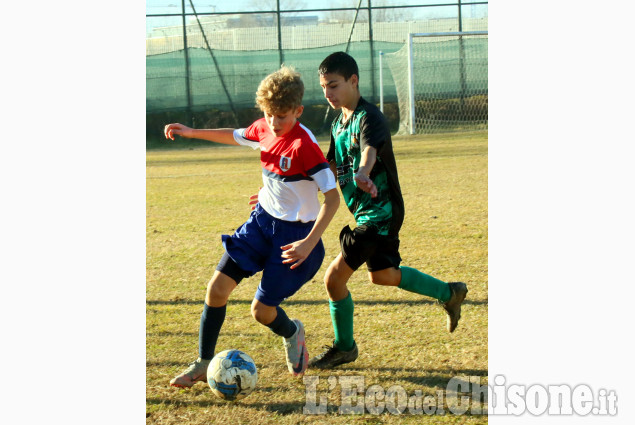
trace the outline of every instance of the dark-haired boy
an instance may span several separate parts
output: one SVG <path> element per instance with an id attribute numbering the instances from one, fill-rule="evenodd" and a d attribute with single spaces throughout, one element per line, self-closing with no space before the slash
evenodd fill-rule
<path id="1" fill-rule="evenodd" d="M 330 265 L 325 276 L 325 284 L 328 296 L 335 337 L 333 346 L 309 361 L 309 367 L 326 369 L 354 361 L 358 355 L 358 349 L 353 337 L 353 302 L 347 283 L 353 272 L 366 262 L 371 282 L 378 285 L 393 286 L 437 299 L 447 312 L 447 328 L 449 332 L 454 332 L 460 318 L 461 305 L 467 293 L 467 286 L 461 282 L 447 283 L 409 267 L 400 266 L 401 258 L 399 252 L 399 231 L 404 219 L 404 204 L 400 188 L 390 132 L 385 118 L 375 105 L 370 104 L 361 95 L 359 89 L 359 73 L 356 61 L 349 55 L 343 52 L 330 54 L 319 67 L 320 83 L 326 99 L 334 109 L 342 109 L 332 126 L 330 147 L 326 158 L 338 180 L 344 200 L 355 219 L 357 226 L 352 231 L 347 225 L 340 233 L 341 252 Z"/>

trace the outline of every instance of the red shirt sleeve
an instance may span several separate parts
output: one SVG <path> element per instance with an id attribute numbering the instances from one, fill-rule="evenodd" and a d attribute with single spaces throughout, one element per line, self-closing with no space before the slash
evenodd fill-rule
<path id="1" fill-rule="evenodd" d="M 253 123 L 243 131 L 243 137 L 249 140 L 258 142 L 261 141 L 261 138 L 264 131 L 263 125 L 266 126 L 266 123 L 263 117 Z"/>

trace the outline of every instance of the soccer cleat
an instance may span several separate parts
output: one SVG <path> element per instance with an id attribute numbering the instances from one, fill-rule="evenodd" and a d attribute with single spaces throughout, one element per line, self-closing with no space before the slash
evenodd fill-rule
<path id="1" fill-rule="evenodd" d="M 331 369 L 339 365 L 352 362 L 356 360 L 358 356 L 358 348 L 355 342 L 354 347 L 349 351 L 343 351 L 339 349 L 333 343 L 333 346 L 324 346 L 326 351 L 311 359 L 309 363 L 309 368 L 326 369 Z"/>
<path id="2" fill-rule="evenodd" d="M 191 363 L 187 369 L 169 382 L 171 386 L 183 388 L 190 388 L 197 382 L 207 382 L 207 370 L 211 360 L 206 360 L 198 358 L 195 362 Z"/>
<path id="3" fill-rule="evenodd" d="M 452 293 L 451 297 L 447 302 L 442 305 L 447 314 L 447 329 L 451 334 L 456 328 L 461 315 L 461 304 L 465 298 L 468 291 L 466 284 L 462 282 L 450 282 L 449 285 Z"/>
<path id="4" fill-rule="evenodd" d="M 293 321 L 297 327 L 295 334 L 289 338 L 283 338 L 283 342 L 286 354 L 286 360 L 289 371 L 294 376 L 299 377 L 303 375 L 307 368 L 309 357 L 308 351 L 306 347 L 304 326 L 300 320 L 294 319 Z"/>

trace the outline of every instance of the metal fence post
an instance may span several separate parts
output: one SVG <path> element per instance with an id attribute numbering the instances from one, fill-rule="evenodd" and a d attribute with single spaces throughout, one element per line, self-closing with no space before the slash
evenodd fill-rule
<path id="1" fill-rule="evenodd" d="M 380 110 L 383 114 L 384 110 L 384 103 L 383 82 L 383 51 L 379 51 L 379 74 L 380 102 Z"/>
<path id="2" fill-rule="evenodd" d="M 282 66 L 284 62 L 284 59 L 282 47 L 281 23 L 280 1 L 281 0 L 277 0 L 277 25 L 278 39 L 279 61 L 280 66 Z"/>
<path id="3" fill-rule="evenodd" d="M 459 36 L 459 60 L 460 82 L 461 85 L 460 102 L 461 113 L 463 113 L 465 107 L 466 83 L 465 57 L 463 36 Z M 458 18 L 459 32 L 462 32 L 462 9 L 461 0 L 458 0 Z"/>
<path id="4" fill-rule="evenodd" d="M 186 74 L 185 82 L 186 86 L 187 107 L 186 112 L 187 110 L 188 126 L 193 126 L 192 101 L 191 97 L 190 78 L 190 64 L 188 50 L 186 29 L 185 6 L 185 0 L 182 0 L 182 14 L 183 36 L 184 51 Z"/>
<path id="5" fill-rule="evenodd" d="M 374 48 L 373 37 L 372 25 L 371 0 L 368 0 L 368 9 L 369 31 L 369 39 L 371 67 L 371 77 L 372 97 L 372 101 L 375 102 L 377 97 L 376 94 L 375 68 Z"/>

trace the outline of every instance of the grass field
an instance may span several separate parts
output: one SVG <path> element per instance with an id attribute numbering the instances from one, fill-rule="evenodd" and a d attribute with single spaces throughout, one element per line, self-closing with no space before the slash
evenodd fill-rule
<path id="1" fill-rule="evenodd" d="M 217 344 L 217 352 L 231 348 L 241 349 L 253 357 L 258 367 L 259 381 L 255 392 L 240 402 L 228 403 L 215 399 L 203 382 L 187 390 L 169 387 L 169 380 L 197 357 L 198 327 L 207 283 L 223 251 L 220 234 L 231 234 L 249 215 L 248 199 L 262 185 L 258 151 L 239 147 L 218 147 L 147 151 L 147 311 L 146 364 L 147 422 L 159 424 L 266 423 L 286 424 L 309 423 L 358 424 L 487 423 L 487 415 L 416 415 L 407 410 L 399 416 L 386 410 L 381 414 L 345 415 L 337 411 L 342 402 L 341 384 L 329 386 L 327 378 L 363 375 L 366 388 L 378 384 L 385 389 L 398 384 L 411 396 L 416 390 L 433 397 L 455 376 L 479 376 L 487 383 L 488 222 L 487 197 L 487 132 L 394 138 L 394 146 L 407 215 L 400 234 L 403 263 L 446 281 L 460 280 L 467 283 L 469 290 L 458 329 L 451 335 L 445 329 L 445 312 L 430 299 L 397 289 L 377 286 L 369 283 L 364 265 L 348 283 L 355 303 L 355 337 L 361 353 L 357 361 L 333 371 L 307 371 L 307 376 L 320 376 L 316 395 L 328 397 L 327 414 L 305 416 L 306 384 L 287 373 L 281 339 L 250 317 L 250 305 L 259 280 L 259 274 L 242 282 L 230 297 L 226 319 Z M 355 224 L 343 203 L 323 238 L 327 256 L 316 277 L 282 305 L 290 317 L 302 320 L 306 327 L 308 348 L 312 357 L 333 339 L 326 293 L 322 281 L 326 268 L 339 251 L 338 233 L 345 224 Z M 325 153 L 328 145 L 320 143 Z"/>

